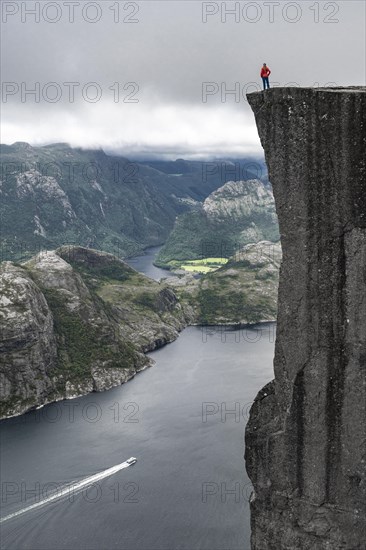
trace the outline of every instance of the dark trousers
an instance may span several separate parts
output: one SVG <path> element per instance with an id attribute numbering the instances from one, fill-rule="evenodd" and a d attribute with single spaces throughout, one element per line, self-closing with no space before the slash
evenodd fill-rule
<path id="1" fill-rule="evenodd" d="M 266 88 L 266 86 L 269 90 L 270 87 L 269 82 L 269 78 L 267 77 L 262 77 L 263 86 L 263 90 L 267 89 Z"/>

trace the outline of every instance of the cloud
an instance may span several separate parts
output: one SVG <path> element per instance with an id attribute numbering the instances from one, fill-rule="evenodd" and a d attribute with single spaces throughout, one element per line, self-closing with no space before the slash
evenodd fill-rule
<path id="1" fill-rule="evenodd" d="M 272 84 L 283 86 L 290 83 L 306 86 L 322 85 L 332 82 L 336 85 L 359 85 L 365 83 L 365 3 L 356 1 L 328 2 L 193 2 L 183 1 L 115 2 L 105 0 L 101 2 L 75 1 L 72 23 L 70 2 L 3 2 L 3 92 L 9 91 L 13 82 L 13 95 L 2 96 L 3 142 L 28 141 L 35 144 L 63 141 L 80 146 L 101 146 L 111 150 L 175 151 L 179 154 L 236 155 L 261 151 L 252 114 L 245 99 L 245 93 L 260 86 L 259 69 L 264 60 L 272 68 Z M 205 82 L 216 92 L 202 97 Z M 39 97 L 25 93 L 34 87 Z M 91 100 L 99 91 L 102 95 L 95 103 Z M 69 99 L 73 85 L 74 99 Z"/>
<path id="2" fill-rule="evenodd" d="M 247 112 L 237 113 L 236 109 L 227 105 L 215 106 L 208 106 L 185 104 L 144 104 L 127 105 L 122 103 L 117 109 L 113 102 L 86 105 L 81 109 L 77 109 L 72 113 L 60 110 L 51 111 L 48 116 L 38 120 L 38 115 L 24 106 L 24 115 L 22 119 L 22 140 L 37 145 L 55 142 L 67 142 L 76 147 L 96 148 L 101 147 L 107 150 L 119 152 L 128 156 L 139 152 L 149 154 L 192 157 L 221 156 L 242 156 L 246 154 L 258 154 L 260 146 L 256 128 L 252 116 Z M 3 135 L 7 136 L 10 143 L 19 140 L 19 126 L 10 122 L 15 118 L 15 114 L 3 122 Z"/>

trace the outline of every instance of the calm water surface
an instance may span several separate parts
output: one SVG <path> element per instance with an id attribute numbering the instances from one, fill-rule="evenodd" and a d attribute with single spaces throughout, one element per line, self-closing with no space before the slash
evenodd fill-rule
<path id="1" fill-rule="evenodd" d="M 157 281 L 163 278 L 169 277 L 175 275 L 168 270 L 161 269 L 153 265 L 153 263 L 162 246 L 157 246 L 146 249 L 144 255 L 138 256 L 125 260 L 129 265 L 138 271 L 143 273 L 149 277 Z"/>
<path id="2" fill-rule="evenodd" d="M 150 354 L 157 363 L 123 386 L 108 391 L 50 405 L 39 410 L 0 423 L 1 437 L 2 518 L 38 503 L 61 491 L 64 496 L 1 523 L 1 549 L 164 550 L 249 550 L 249 515 L 248 498 L 251 488 L 244 467 L 244 430 L 249 407 L 259 389 L 272 378 L 275 324 L 267 324 L 238 332 L 223 332 L 218 328 L 205 329 L 190 327 L 184 330 L 178 340 Z M 133 455 L 138 462 L 79 491 L 72 490 L 73 484 L 123 462 Z"/>

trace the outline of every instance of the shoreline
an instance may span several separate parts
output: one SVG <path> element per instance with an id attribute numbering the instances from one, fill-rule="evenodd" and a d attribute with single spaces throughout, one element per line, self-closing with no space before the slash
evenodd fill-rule
<path id="1" fill-rule="evenodd" d="M 262 320 L 255 323 L 225 323 L 205 325 L 197 323 L 191 323 L 182 328 L 174 339 L 157 345 L 152 350 L 142 353 L 148 359 L 148 363 L 134 369 L 127 376 L 125 380 L 120 383 L 116 383 L 104 389 L 98 390 L 94 389 L 83 391 L 79 393 L 67 395 L 61 395 L 57 398 L 47 400 L 43 403 L 38 405 L 32 406 L 18 413 L 0 417 L 0 423 L 10 419 L 22 416 L 26 414 L 43 408 L 54 403 L 76 399 L 92 393 L 99 393 L 107 391 L 116 387 L 122 386 L 131 380 L 140 373 L 154 366 L 156 362 L 152 358 L 147 355 L 162 348 L 178 339 L 181 332 L 187 328 L 192 327 L 202 327 L 202 330 L 216 327 L 226 328 L 224 329 L 231 328 L 235 331 L 239 331 L 245 328 L 252 328 L 258 325 L 270 324 L 275 324 L 278 320 Z M 88 385 L 88 380 L 85 380 L 85 382 L 80 382 L 82 384 Z M 155 341 L 151 343 L 153 345 Z"/>

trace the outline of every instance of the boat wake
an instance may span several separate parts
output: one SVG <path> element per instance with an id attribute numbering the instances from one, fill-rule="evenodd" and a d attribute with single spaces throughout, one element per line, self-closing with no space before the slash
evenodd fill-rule
<path id="1" fill-rule="evenodd" d="M 132 457 L 126 461 L 117 465 L 116 465 L 96 474 L 83 479 L 81 481 L 70 484 L 63 488 L 59 489 L 52 495 L 42 500 L 22 509 L 8 515 L 0 519 L 0 523 L 4 523 L 4 522 L 46 505 L 63 497 L 77 494 L 81 490 L 95 483 L 100 481 L 109 476 L 113 475 L 121 470 L 130 466 L 137 460 Z"/>

